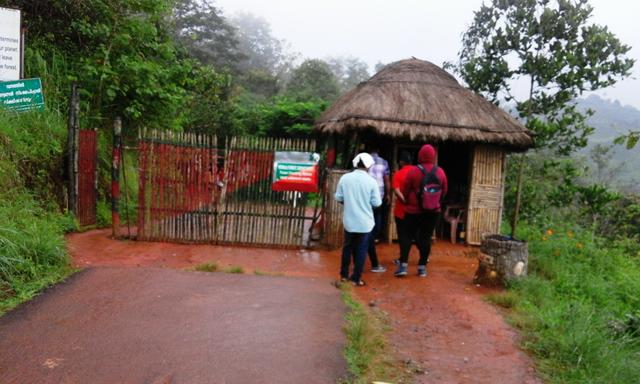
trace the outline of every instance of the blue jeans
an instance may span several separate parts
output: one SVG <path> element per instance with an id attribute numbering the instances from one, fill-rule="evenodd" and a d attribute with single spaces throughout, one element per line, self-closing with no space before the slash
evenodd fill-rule
<path id="1" fill-rule="evenodd" d="M 345 229 L 344 234 L 344 242 L 342 254 L 340 274 L 341 278 L 346 278 L 356 282 L 360 281 L 366 257 L 367 250 L 371 242 L 372 232 L 364 233 L 347 232 Z M 354 266 L 352 274 L 349 277 L 349 272 L 352 256 Z"/>

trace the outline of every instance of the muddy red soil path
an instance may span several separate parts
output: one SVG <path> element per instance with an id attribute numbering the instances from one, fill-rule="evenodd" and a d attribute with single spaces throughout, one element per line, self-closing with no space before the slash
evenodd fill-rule
<path id="1" fill-rule="evenodd" d="M 196 272 L 157 268 L 106 267 L 86 269 L 0 319 L 0 383 L 136 383 L 239 383 L 334 383 L 346 374 L 346 364 L 342 355 L 344 336 L 341 329 L 345 309 L 338 292 L 327 280 Z"/>
<path id="2" fill-rule="evenodd" d="M 378 255 L 389 270 L 382 274 L 366 273 L 364 277 L 369 286 L 355 289 L 357 296 L 365 303 L 374 305 L 388 313 L 392 327 L 390 340 L 402 359 L 413 361 L 424 368 L 425 373 L 415 377 L 418 383 L 541 383 L 535 374 L 531 359 L 519 349 L 518 335 L 506 322 L 498 309 L 484 300 L 485 296 L 494 291 L 473 285 L 472 280 L 477 264 L 475 249 L 439 241 L 434 244 L 427 279 L 422 279 L 414 275 L 416 269 L 417 251 L 413 248 L 410 261 L 411 275 L 402 279 L 394 278 L 392 260 L 397 257 L 397 245 L 378 245 Z M 236 265 L 244 267 L 246 273 L 257 271 L 315 278 L 336 278 L 339 267 L 340 251 L 277 250 L 234 247 L 114 241 L 108 238 L 108 231 L 93 231 L 68 236 L 69 248 L 77 266 L 117 266 L 187 268 L 206 262 L 216 262 L 220 268 Z"/>

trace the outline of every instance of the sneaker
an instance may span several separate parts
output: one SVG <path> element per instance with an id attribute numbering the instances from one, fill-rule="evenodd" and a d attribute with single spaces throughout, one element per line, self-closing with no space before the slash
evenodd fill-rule
<path id="1" fill-rule="evenodd" d="M 402 277 L 407 275 L 407 264 L 405 263 L 399 265 L 395 273 L 394 274 L 395 277 Z"/>
<path id="2" fill-rule="evenodd" d="M 418 276 L 421 277 L 427 277 L 427 273 L 426 266 L 418 266 Z"/>
<path id="3" fill-rule="evenodd" d="M 377 273 L 381 273 L 386 272 L 386 268 L 384 266 L 380 265 L 379 265 L 378 266 L 371 269 L 371 272 Z"/>
<path id="4" fill-rule="evenodd" d="M 394 259 L 393 262 L 394 265 L 400 265 L 400 259 L 398 258 L 399 259 Z"/>

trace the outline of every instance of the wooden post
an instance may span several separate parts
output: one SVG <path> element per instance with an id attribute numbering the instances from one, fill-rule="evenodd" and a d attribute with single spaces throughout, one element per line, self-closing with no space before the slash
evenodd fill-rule
<path id="1" fill-rule="evenodd" d="M 68 184 L 68 210 L 77 216 L 78 211 L 78 146 L 79 124 L 79 96 L 77 82 L 72 82 L 71 89 L 68 125 L 67 150 L 67 162 Z"/>
<path id="2" fill-rule="evenodd" d="M 516 238 L 516 231 L 519 219 L 519 214 L 521 202 L 521 194 L 523 181 L 523 177 L 525 165 L 525 157 L 524 153 L 520 155 L 518 173 L 517 179 L 516 196 L 516 200 L 515 204 L 514 211 L 511 223 L 511 238 L 514 239 Z"/>
<path id="3" fill-rule="evenodd" d="M 119 212 L 120 186 L 119 182 L 121 155 L 121 120 L 118 116 L 114 121 L 112 156 L 112 237 L 117 238 L 119 234 L 120 219 Z"/>

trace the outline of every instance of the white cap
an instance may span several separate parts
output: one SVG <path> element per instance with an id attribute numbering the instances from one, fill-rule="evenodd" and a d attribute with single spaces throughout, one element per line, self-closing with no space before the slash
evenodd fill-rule
<path id="1" fill-rule="evenodd" d="M 352 162 L 354 167 L 357 167 L 359 162 L 362 161 L 362 162 L 367 169 L 371 167 L 375 162 L 373 158 L 370 154 L 363 152 L 364 153 L 359 153 L 353 160 Z"/>

